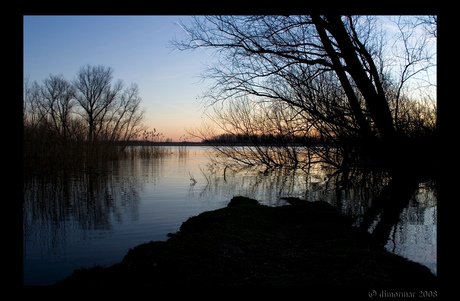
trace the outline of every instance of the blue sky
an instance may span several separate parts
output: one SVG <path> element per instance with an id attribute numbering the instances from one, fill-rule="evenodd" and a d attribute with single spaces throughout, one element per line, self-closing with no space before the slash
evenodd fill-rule
<path id="1" fill-rule="evenodd" d="M 167 47 L 168 42 L 175 37 L 180 38 L 187 34 L 175 23 L 180 20 L 186 22 L 190 17 L 184 16 L 34 16 L 24 16 L 24 76 L 28 76 L 30 81 L 36 81 L 40 83 L 51 74 L 56 75 L 62 74 L 67 80 L 73 80 L 81 66 L 88 64 L 95 65 L 103 64 L 114 69 L 114 80 L 121 79 L 127 84 L 138 83 L 143 104 L 147 111 L 147 124 L 151 129 L 155 128 L 164 134 L 164 138 L 172 138 L 175 142 L 185 133 L 184 128 L 191 128 L 201 124 L 200 101 L 196 99 L 205 88 L 205 83 L 199 84 L 199 76 L 203 69 L 203 64 L 209 63 L 211 59 L 204 51 L 182 52 Z"/>
<path id="2" fill-rule="evenodd" d="M 171 138 L 177 142 L 186 130 L 201 125 L 202 112 L 200 108 L 200 100 L 196 98 L 206 89 L 206 82 L 200 83 L 200 75 L 204 69 L 204 64 L 211 64 L 211 59 L 204 50 L 189 51 L 181 52 L 167 47 L 168 42 L 175 37 L 179 39 L 186 36 L 184 30 L 176 24 L 179 20 L 187 23 L 192 20 L 190 16 L 24 16 L 24 76 L 28 76 L 31 82 L 36 81 L 40 83 L 51 74 L 56 75 L 61 74 L 69 80 L 73 79 L 81 66 L 88 64 L 95 65 L 101 64 L 114 69 L 114 80 L 122 79 L 126 85 L 137 82 L 146 111 L 147 126 L 164 134 L 164 138 Z M 383 17 L 383 26 L 392 33 L 398 32 L 395 24 Z M 429 74 L 430 82 L 436 82 L 436 68 L 431 68 Z M 435 97 L 436 89 L 433 85 L 430 92 Z M 435 39 L 431 47 L 436 47 Z M 395 15 L 392 19 L 398 20 Z"/>

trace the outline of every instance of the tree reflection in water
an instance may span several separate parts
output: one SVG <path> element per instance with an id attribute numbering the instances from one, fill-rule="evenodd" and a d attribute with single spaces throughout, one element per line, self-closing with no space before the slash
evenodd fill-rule
<path id="1" fill-rule="evenodd" d="M 437 213 L 436 188 L 435 182 L 429 180 L 421 182 L 415 180 L 390 177 L 387 172 L 358 168 L 350 169 L 345 173 L 321 164 L 314 164 L 308 169 L 289 169 L 277 168 L 270 171 L 255 167 L 242 168 L 223 164 L 220 159 L 220 165 L 215 163 L 208 166 L 206 180 L 208 185 L 198 194 L 202 197 L 224 194 L 227 190 L 264 201 L 269 205 L 284 205 L 283 197 L 296 197 L 311 201 L 326 201 L 336 207 L 344 214 L 351 217 L 355 220 L 354 225 L 370 232 L 376 241 L 386 246 L 387 250 L 425 264 L 436 274 L 436 217 Z M 224 172 L 225 168 L 226 178 L 222 176 Z M 415 243 L 406 243 L 411 240 Z"/>
<path id="2" fill-rule="evenodd" d="M 436 272 L 436 186 L 429 183 L 415 184 L 410 187 L 402 187 L 405 195 L 398 212 L 386 213 L 386 201 L 379 203 L 379 198 L 399 190 L 391 188 L 394 183 L 385 172 L 362 169 L 351 169 L 347 174 L 320 164 L 311 165 L 309 169 L 287 169 L 279 168 L 268 170 L 261 168 L 221 164 L 209 158 L 212 154 L 201 148 L 190 147 L 187 151 L 175 149 L 160 158 L 143 158 L 132 156 L 113 162 L 101 169 L 82 173 L 27 176 L 24 182 L 23 219 L 24 268 L 25 278 L 31 273 L 43 273 L 38 269 L 57 269 L 66 264 L 68 269 L 49 281 L 56 281 L 70 273 L 76 268 L 98 264 L 109 264 L 112 260 L 119 261 L 128 249 L 140 243 L 163 237 L 169 232 L 175 231 L 190 216 L 225 206 L 234 195 L 250 196 L 269 206 L 285 205 L 284 197 L 296 197 L 310 201 L 326 201 L 357 221 L 354 225 L 366 227 L 371 231 L 389 232 L 382 240 L 388 250 L 425 264 Z M 386 216 L 392 216 L 389 223 L 379 224 Z M 380 209 L 375 209 L 375 204 L 381 204 Z"/>

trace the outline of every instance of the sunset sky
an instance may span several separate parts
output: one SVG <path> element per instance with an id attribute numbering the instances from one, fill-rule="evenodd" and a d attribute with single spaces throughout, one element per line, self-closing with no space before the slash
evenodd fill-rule
<path id="1" fill-rule="evenodd" d="M 206 64 L 210 65 L 212 59 L 207 51 L 199 49 L 194 52 L 174 50 L 167 45 L 175 37 L 180 40 L 188 34 L 177 24 L 180 20 L 186 24 L 193 18 L 189 16 L 24 16 L 23 52 L 24 78 L 28 77 L 30 82 L 36 81 L 40 83 L 50 75 L 62 75 L 69 81 L 74 79 L 79 69 L 86 64 L 95 65 L 103 65 L 114 69 L 114 82 L 119 79 L 123 80 L 127 86 L 134 82 L 138 84 L 143 106 L 146 110 L 146 124 L 151 130 L 155 128 L 158 132 L 163 133 L 163 140 L 168 138 L 178 142 L 186 133 L 185 129 L 190 129 L 200 125 L 203 112 L 199 96 L 211 82 L 202 82 L 200 76 Z M 397 33 L 396 23 L 398 15 L 383 19 L 382 27 L 391 33 Z M 430 68 L 421 80 L 422 83 L 436 83 L 436 68 Z M 391 48 L 399 44 L 389 40 L 388 43 L 390 52 L 385 55 L 389 62 L 395 61 Z M 428 89 L 434 100 L 436 96 L 436 88 L 431 84 Z M 436 38 L 428 45 L 432 49 L 436 48 Z M 418 32 L 418 36 L 422 36 L 423 32 Z"/>
<path id="2" fill-rule="evenodd" d="M 183 52 L 169 48 L 167 43 L 176 36 L 179 40 L 187 33 L 176 23 L 180 20 L 187 23 L 190 17 L 186 16 L 73 16 L 24 16 L 24 52 L 23 57 L 25 77 L 29 77 L 30 82 L 36 81 L 40 83 L 51 74 L 56 75 L 62 74 L 69 81 L 73 80 L 81 66 L 88 64 L 93 65 L 104 65 L 114 69 L 114 82 L 120 78 L 125 84 L 138 83 L 143 106 L 146 110 L 146 125 L 164 134 L 164 139 L 170 138 L 174 141 L 179 141 L 180 137 L 186 133 L 184 129 L 200 125 L 202 112 L 198 97 L 205 89 L 206 83 L 199 83 L 204 64 L 210 63 L 211 59 L 205 51 Z"/>

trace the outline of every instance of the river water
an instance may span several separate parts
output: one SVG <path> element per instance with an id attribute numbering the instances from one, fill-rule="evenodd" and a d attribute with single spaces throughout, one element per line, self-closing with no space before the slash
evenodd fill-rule
<path id="1" fill-rule="evenodd" d="M 233 196 L 240 195 L 255 198 L 265 205 L 274 206 L 285 205 L 284 197 L 298 197 L 312 201 L 327 201 L 344 213 L 358 219 L 366 211 L 372 199 L 389 179 L 375 174 L 357 175 L 345 186 L 338 184 L 338 178 L 329 169 L 317 164 L 307 173 L 303 171 L 278 171 L 266 172 L 252 168 L 225 167 L 215 163 L 213 155 L 206 147 L 163 147 L 160 158 L 145 158 L 137 155 L 112 162 L 105 168 L 82 174 L 58 175 L 28 177 L 24 184 L 23 219 L 23 285 L 49 285 L 70 275 L 75 269 L 100 265 L 106 266 L 119 262 L 131 247 L 154 240 L 166 240 L 168 233 L 176 232 L 182 223 L 190 217 L 207 211 L 225 207 Z M 390 251 L 425 265 L 436 274 L 437 214 L 437 204 L 436 191 L 430 184 L 423 183 L 412 198 L 409 205 L 401 214 L 400 221 L 393 229 L 386 247 Z"/>

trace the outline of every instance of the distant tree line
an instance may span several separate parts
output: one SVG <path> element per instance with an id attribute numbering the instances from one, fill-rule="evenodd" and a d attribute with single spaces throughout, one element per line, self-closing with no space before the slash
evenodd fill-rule
<path id="1" fill-rule="evenodd" d="M 287 137 L 280 134 L 257 134 L 247 135 L 240 133 L 236 134 L 228 133 L 224 133 L 212 137 L 208 139 L 203 140 L 204 143 L 222 144 L 239 145 L 270 145 L 277 144 L 281 145 L 290 144 L 295 145 L 302 146 L 306 144 L 319 144 L 320 142 L 318 138 L 312 137 L 295 136 Z"/>
<path id="2" fill-rule="evenodd" d="M 142 123 L 144 119 L 144 111 L 141 107 L 141 100 L 138 87 L 135 83 L 127 86 L 120 80 L 113 82 L 113 69 L 102 65 L 96 66 L 87 65 L 82 67 L 72 81 L 67 80 L 61 75 L 51 75 L 40 84 L 36 82 L 31 83 L 25 78 L 23 96 L 23 142 L 24 171 L 53 171 L 59 169 L 82 168 L 86 169 L 94 167 L 100 162 L 115 158 L 121 154 L 126 146 L 125 142 L 138 136 L 145 129 Z"/>

